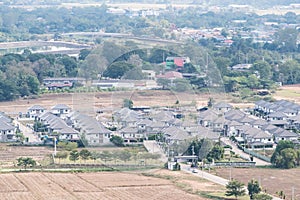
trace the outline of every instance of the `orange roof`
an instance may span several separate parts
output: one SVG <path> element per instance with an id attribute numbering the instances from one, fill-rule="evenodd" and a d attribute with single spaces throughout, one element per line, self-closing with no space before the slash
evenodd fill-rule
<path id="1" fill-rule="evenodd" d="M 157 75 L 157 78 L 174 79 L 179 78 L 183 78 L 182 74 L 178 72 L 174 71 L 169 71 L 164 74 Z"/>

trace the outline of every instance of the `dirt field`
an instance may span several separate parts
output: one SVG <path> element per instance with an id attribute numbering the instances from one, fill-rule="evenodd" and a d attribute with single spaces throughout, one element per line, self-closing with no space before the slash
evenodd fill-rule
<path id="1" fill-rule="evenodd" d="M 53 152 L 52 148 L 44 147 L 34 147 L 14 146 L 8 146 L 5 144 L 1 143 L 0 146 L 0 168 L 9 168 L 13 167 L 16 163 L 17 158 L 22 157 L 30 157 L 37 161 L 40 164 L 44 165 L 48 164 L 49 160 L 49 155 Z"/>
<path id="2" fill-rule="evenodd" d="M 149 90 L 145 91 L 122 91 L 108 92 L 86 93 L 78 93 L 72 94 L 68 93 L 62 94 L 47 94 L 40 97 L 36 99 L 22 99 L 11 102 L 0 102 L 0 111 L 12 114 L 18 114 L 19 112 L 26 113 L 28 108 L 34 105 L 39 105 L 43 106 L 48 109 L 52 107 L 57 104 L 65 104 L 69 106 L 75 110 L 88 114 L 95 114 L 95 111 L 101 109 L 106 112 L 110 112 L 115 109 L 121 107 L 124 99 L 130 99 L 134 102 L 134 106 L 174 106 L 177 100 L 178 100 L 181 105 L 187 105 L 196 104 L 197 107 L 202 106 L 206 106 L 208 101 L 209 97 L 213 97 L 217 101 L 223 100 L 227 100 L 226 96 L 222 95 L 214 94 L 214 95 L 207 93 L 208 94 L 183 93 L 178 93 L 171 91 L 160 91 Z"/>
<path id="3" fill-rule="evenodd" d="M 97 199 L 106 200 L 132 200 L 147 199 L 164 200 L 168 199 L 179 200 L 185 199 L 196 200 L 204 200 L 205 198 L 190 194 L 178 188 L 169 180 L 158 178 L 145 176 L 137 174 L 114 172 L 104 172 L 100 173 L 30 173 L 18 173 L 0 174 L 0 200 L 12 199 L 19 200 L 24 199 L 37 200 L 48 199 L 46 200 L 59 199 L 69 200 L 76 199 L 93 200 Z"/>
<path id="4" fill-rule="evenodd" d="M 267 192 L 276 196 L 276 192 L 283 191 L 287 199 L 291 199 L 292 195 L 292 189 L 294 186 L 294 199 L 300 199 L 300 169 L 281 170 L 277 169 L 248 168 L 247 169 L 243 168 L 233 168 L 231 171 L 232 178 L 239 180 L 246 184 L 252 179 L 259 181 L 263 189 L 267 191 Z M 222 169 L 217 169 L 216 172 L 217 175 L 227 179 L 230 177 L 230 168 L 224 168 Z"/>

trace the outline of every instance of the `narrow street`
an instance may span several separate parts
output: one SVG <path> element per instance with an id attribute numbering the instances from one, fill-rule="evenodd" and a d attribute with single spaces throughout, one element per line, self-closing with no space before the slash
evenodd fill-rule
<path id="1" fill-rule="evenodd" d="M 161 156 L 160 160 L 163 162 L 167 162 L 168 160 L 168 159 L 161 148 L 160 147 L 157 143 L 156 141 L 152 140 L 144 140 L 144 143 L 143 143 L 145 147 L 149 153 L 158 154 L 162 155 Z"/>
<path id="2" fill-rule="evenodd" d="M 244 152 L 240 149 L 228 138 L 226 138 L 222 137 L 221 140 L 223 142 L 227 145 L 230 145 L 232 147 L 232 151 L 239 155 L 243 158 L 248 159 L 250 159 L 250 155 Z M 262 166 L 271 165 L 271 163 L 265 161 L 255 157 L 254 156 L 253 161 L 256 162 L 256 166 Z"/>
<path id="3" fill-rule="evenodd" d="M 25 138 L 28 138 L 28 142 L 25 143 L 41 143 L 41 141 L 38 137 L 38 136 L 34 134 L 34 131 L 30 128 L 22 124 L 22 123 L 15 119 L 14 122 L 15 125 L 18 126 L 20 130 L 23 134 Z"/>

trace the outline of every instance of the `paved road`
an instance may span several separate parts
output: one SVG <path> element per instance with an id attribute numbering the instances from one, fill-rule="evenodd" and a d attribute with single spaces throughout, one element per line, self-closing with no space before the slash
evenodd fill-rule
<path id="1" fill-rule="evenodd" d="M 35 133 L 34 135 L 34 131 L 30 128 L 24 125 L 17 120 L 14 120 L 14 124 L 18 126 L 19 126 L 20 131 L 22 132 L 25 138 L 28 138 L 28 143 L 41 143 L 41 141 Z"/>
<path id="2" fill-rule="evenodd" d="M 239 155 L 243 158 L 247 159 L 251 159 L 250 158 L 249 154 L 246 153 L 239 149 L 229 138 L 223 138 L 225 137 L 221 138 L 221 141 L 228 145 L 232 146 L 232 151 Z M 262 166 L 271 165 L 271 163 L 265 161 L 255 157 L 254 156 L 253 161 L 256 162 L 256 166 Z"/>
<path id="3" fill-rule="evenodd" d="M 197 169 L 197 173 L 193 173 L 192 168 L 188 165 L 181 163 L 180 166 L 181 166 L 181 170 L 194 175 L 195 176 L 202 178 L 203 178 L 212 182 L 225 186 L 228 184 L 229 180 L 215 175 L 213 175 L 205 171 Z M 151 153 L 157 153 L 162 155 L 161 160 L 165 162 L 167 161 L 167 158 L 162 150 L 158 144 L 154 141 L 145 140 L 144 143 L 145 148 Z M 240 150 L 234 145 L 228 142 L 231 142 L 225 138 L 223 138 L 225 142 L 233 146 L 233 151 L 245 157 L 247 157 L 247 155 L 249 159 L 249 155 Z M 265 165 L 270 164 L 263 161 L 258 161 L 258 164 Z M 273 200 L 281 200 L 280 198 L 271 196 L 273 197 Z"/>
<path id="4" fill-rule="evenodd" d="M 157 143 L 156 141 L 150 140 L 144 140 L 143 144 L 144 144 L 145 147 L 149 153 L 160 154 L 161 156 L 160 160 L 167 163 L 168 159 L 161 148 L 160 147 Z"/>

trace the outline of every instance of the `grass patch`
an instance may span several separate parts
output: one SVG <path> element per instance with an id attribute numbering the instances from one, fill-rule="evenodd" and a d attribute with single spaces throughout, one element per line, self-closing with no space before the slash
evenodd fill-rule
<path id="1" fill-rule="evenodd" d="M 215 200 L 236 200 L 234 199 L 236 198 L 232 197 L 225 196 L 225 191 L 224 193 L 222 192 L 198 192 L 198 195 L 203 197 L 206 198 L 207 198 Z M 249 196 L 247 195 L 245 195 L 237 198 L 240 200 L 250 200 Z"/>

